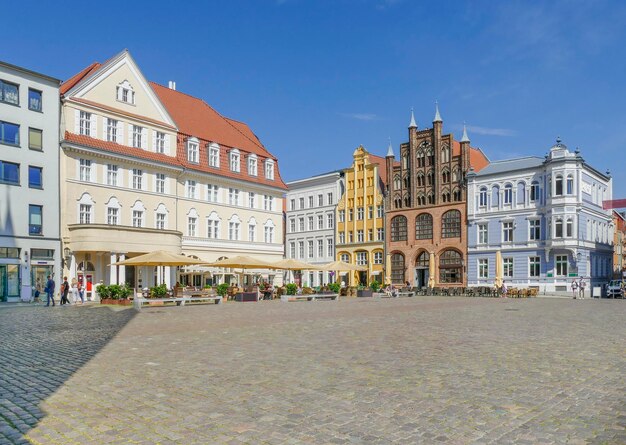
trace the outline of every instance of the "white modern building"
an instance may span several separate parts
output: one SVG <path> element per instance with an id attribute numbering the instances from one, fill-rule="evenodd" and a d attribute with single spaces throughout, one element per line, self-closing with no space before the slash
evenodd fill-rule
<path id="1" fill-rule="evenodd" d="M 0 61 L 0 301 L 30 301 L 39 282 L 42 292 L 47 275 L 53 275 L 56 280 L 60 281 L 61 259 L 60 251 L 58 158 L 59 136 L 59 90 L 60 80 Z"/>
<path id="2" fill-rule="evenodd" d="M 320 175 L 287 183 L 288 191 L 286 195 L 286 233 L 285 238 L 286 258 L 291 258 L 313 264 L 322 264 L 331 262 L 335 260 L 336 232 L 336 223 L 335 218 L 337 202 L 344 192 L 343 171 L 335 171 Z M 310 286 L 319 286 L 335 281 L 328 272 L 318 271 L 303 271 L 302 273 L 292 272 L 288 274 L 287 280 Z"/>

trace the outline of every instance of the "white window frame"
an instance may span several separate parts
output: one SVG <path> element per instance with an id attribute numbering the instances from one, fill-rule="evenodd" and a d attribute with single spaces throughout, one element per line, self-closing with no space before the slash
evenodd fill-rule
<path id="1" fill-rule="evenodd" d="M 238 149 L 232 149 L 229 154 L 229 162 L 230 170 L 233 172 L 240 172 L 240 153 Z"/>
<path id="2" fill-rule="evenodd" d="M 251 176 L 258 176 L 258 160 L 256 155 L 255 154 L 252 154 L 248 155 L 248 174 Z"/>
<path id="3" fill-rule="evenodd" d="M 218 144 L 212 143 L 208 145 L 209 156 L 208 157 L 209 166 L 212 167 L 219 168 L 220 164 L 220 148 Z"/>
<path id="4" fill-rule="evenodd" d="M 528 259 L 528 271 L 529 277 L 533 278 L 540 277 L 541 275 L 541 260 L 540 256 L 529 256 Z M 534 274 L 535 268 L 536 265 L 537 274 Z"/>
<path id="5" fill-rule="evenodd" d="M 504 257 L 506 258 L 502 258 L 503 266 L 502 264 L 503 276 L 505 278 L 513 278 L 514 270 L 514 261 L 513 257 Z"/>
<path id="6" fill-rule="evenodd" d="M 161 173 L 156 173 L 155 176 L 155 192 L 159 194 L 164 194 L 166 190 L 166 178 L 165 174 Z"/>
<path id="7" fill-rule="evenodd" d="M 477 226 L 477 235 L 478 233 L 477 240 L 477 244 L 482 245 L 487 245 L 488 243 L 488 224 L 486 223 L 479 223 Z"/>
<path id="8" fill-rule="evenodd" d="M 199 145 L 198 140 L 194 138 L 187 141 L 187 161 L 196 164 L 200 163 L 199 162 Z"/>
<path id="9" fill-rule="evenodd" d="M 107 167 L 107 178 L 106 176 L 107 185 L 112 186 L 118 186 L 119 174 L 118 176 L 119 169 L 118 165 L 112 164 L 107 164 L 106 169 Z"/>
<path id="10" fill-rule="evenodd" d="M 478 279 L 488 279 L 489 277 L 489 260 L 486 258 L 479 258 L 477 264 L 478 264 L 478 268 L 477 272 L 478 276 Z"/>
<path id="11" fill-rule="evenodd" d="M 265 160 L 265 175 L 266 179 L 270 180 L 274 180 L 274 161 L 270 159 L 266 159 L 268 160 Z"/>
<path id="12" fill-rule="evenodd" d="M 79 180 L 85 182 L 92 182 L 92 161 L 88 159 L 80 158 L 79 161 Z"/>

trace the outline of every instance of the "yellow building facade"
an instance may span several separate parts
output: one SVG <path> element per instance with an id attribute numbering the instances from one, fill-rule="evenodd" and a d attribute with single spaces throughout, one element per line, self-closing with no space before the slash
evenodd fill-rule
<path id="1" fill-rule="evenodd" d="M 339 201 L 337 207 L 337 217 L 336 252 L 338 260 L 352 264 L 365 266 L 369 269 L 363 272 L 339 273 L 338 281 L 350 286 L 367 285 L 374 281 L 383 282 L 384 251 L 384 200 L 383 194 L 385 179 L 384 159 L 370 154 L 364 147 L 360 146 L 353 153 L 354 160 L 352 166 L 344 171 L 346 191 Z"/>

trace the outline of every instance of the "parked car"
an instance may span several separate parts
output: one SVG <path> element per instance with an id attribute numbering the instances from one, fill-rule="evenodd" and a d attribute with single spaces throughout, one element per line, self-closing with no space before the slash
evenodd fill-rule
<path id="1" fill-rule="evenodd" d="M 619 280 L 611 280 L 607 285 L 607 298 L 624 298 L 624 286 L 623 281 Z"/>

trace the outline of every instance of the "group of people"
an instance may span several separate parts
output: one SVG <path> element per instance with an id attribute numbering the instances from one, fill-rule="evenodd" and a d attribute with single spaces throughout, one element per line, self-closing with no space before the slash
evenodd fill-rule
<path id="1" fill-rule="evenodd" d="M 585 290 L 586 284 L 585 280 L 581 277 L 578 281 L 574 279 L 571 285 L 571 286 L 573 294 L 573 298 L 576 299 L 584 299 L 585 297 Z"/>
<path id="2" fill-rule="evenodd" d="M 68 298 L 71 291 L 73 303 L 76 304 L 80 301 L 80 305 L 84 303 L 84 290 L 81 282 L 75 279 L 72 279 L 72 283 L 70 287 L 67 276 L 65 276 L 61 285 L 60 292 L 61 299 L 59 305 L 72 304 Z M 56 305 L 54 297 L 55 293 L 56 283 L 49 274 L 43 291 L 46 295 L 46 306 L 54 306 Z M 40 283 L 37 283 L 35 294 L 35 301 L 39 301 L 40 289 Z"/>

